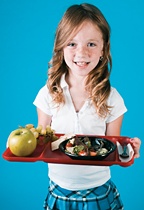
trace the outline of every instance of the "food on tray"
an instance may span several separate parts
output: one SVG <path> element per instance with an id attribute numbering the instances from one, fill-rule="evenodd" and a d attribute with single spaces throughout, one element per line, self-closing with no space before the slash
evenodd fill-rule
<path id="1" fill-rule="evenodd" d="M 11 132 L 8 138 L 8 146 L 10 150 L 14 155 L 19 156 L 27 156 L 33 153 L 36 148 L 37 144 L 37 141 L 33 133 L 27 128 L 20 128 Z"/>
<path id="2" fill-rule="evenodd" d="M 59 148 L 60 143 L 66 140 L 74 137 L 76 135 L 71 133 L 70 133 L 68 134 L 67 134 L 60 136 L 61 137 L 57 140 L 51 143 L 51 147 L 52 151 L 53 151 Z"/>
<path id="3" fill-rule="evenodd" d="M 88 139 L 90 138 L 86 136 L 84 137 L 74 137 L 69 140 L 66 144 L 65 148 L 65 152 L 67 152 L 74 155 L 83 156 L 95 156 L 100 155 L 102 156 L 107 154 L 108 152 L 108 150 L 106 149 L 104 144 L 103 141 L 97 141 L 97 139 L 94 145 L 93 145 L 90 139 Z"/>
<path id="4" fill-rule="evenodd" d="M 24 126 L 29 129 L 31 130 L 29 131 L 32 131 L 37 140 L 38 144 L 42 145 L 50 141 L 54 141 L 58 139 L 58 138 L 55 134 L 55 132 L 48 124 L 45 129 L 44 127 L 43 129 L 42 125 L 39 125 L 36 127 L 35 128 L 33 124 L 28 124 Z"/>
<path id="5" fill-rule="evenodd" d="M 110 154 L 116 150 L 116 144 L 111 141 L 103 137 L 99 136 L 87 135 L 88 136 L 81 135 L 77 135 L 60 143 L 59 147 L 60 151 L 67 155 L 68 156 L 73 159 L 82 160 L 102 160 L 109 156 Z"/>
<path id="6" fill-rule="evenodd" d="M 33 124 L 26 124 L 24 127 L 20 126 L 19 127 L 19 128 L 11 132 L 8 138 L 7 145 L 12 153 L 17 156 L 28 156 L 32 154 L 36 148 L 37 144 L 42 145 L 47 143 L 50 141 L 54 141 L 58 139 L 59 138 L 55 135 L 55 131 L 49 126 L 46 126 L 45 130 L 41 125 L 40 125 L 36 127 L 35 128 Z"/>

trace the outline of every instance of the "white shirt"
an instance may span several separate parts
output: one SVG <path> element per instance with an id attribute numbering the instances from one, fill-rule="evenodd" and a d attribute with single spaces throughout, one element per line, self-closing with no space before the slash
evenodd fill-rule
<path id="1" fill-rule="evenodd" d="M 111 92 L 107 102 L 108 102 L 108 105 L 113 106 L 110 115 L 103 119 L 98 116 L 95 110 L 95 108 L 92 104 L 90 100 L 87 100 L 81 109 L 77 114 L 76 112 L 69 92 L 69 88 L 63 76 L 61 79 L 61 85 L 65 98 L 66 103 L 60 107 L 54 104 L 48 90 L 47 86 L 42 87 L 39 92 L 35 99 L 34 104 L 41 110 L 48 115 L 52 116 L 52 122 L 51 127 L 58 133 L 66 134 L 69 133 L 82 134 L 89 135 L 87 134 L 100 135 L 105 135 L 106 127 L 106 123 L 112 122 L 127 111 L 122 98 L 115 88 L 111 88 Z M 110 171 L 109 167 L 105 166 L 95 166 L 79 165 L 53 164 L 49 164 L 49 178 L 63 188 L 71 190 L 81 190 L 95 187 L 99 186 L 103 184 L 110 179 Z"/>

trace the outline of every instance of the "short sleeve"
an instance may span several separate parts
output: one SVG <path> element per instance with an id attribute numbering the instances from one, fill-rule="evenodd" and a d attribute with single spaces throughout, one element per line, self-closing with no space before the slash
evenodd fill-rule
<path id="1" fill-rule="evenodd" d="M 125 105 L 124 101 L 122 97 L 119 93 L 115 88 L 111 88 L 111 92 L 109 97 L 108 100 L 108 105 L 112 107 L 111 110 L 110 114 L 107 119 L 107 123 L 114 121 L 116 119 L 122 115 L 126 112 L 127 112 L 127 109 Z"/>
<path id="2" fill-rule="evenodd" d="M 50 109 L 49 105 L 50 101 L 50 98 L 48 90 L 47 85 L 46 85 L 42 87 L 39 91 L 33 103 L 34 105 L 48 115 L 52 115 Z"/>

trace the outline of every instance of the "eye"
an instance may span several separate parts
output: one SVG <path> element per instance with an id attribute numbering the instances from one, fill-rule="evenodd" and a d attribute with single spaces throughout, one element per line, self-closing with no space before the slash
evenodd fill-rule
<path id="1" fill-rule="evenodd" d="M 70 44 L 69 42 L 67 46 L 71 47 L 75 47 L 77 45 L 75 43 L 71 42 Z"/>
<path id="2" fill-rule="evenodd" d="M 95 47 L 97 45 L 95 43 L 91 42 L 86 45 L 89 47 Z"/>

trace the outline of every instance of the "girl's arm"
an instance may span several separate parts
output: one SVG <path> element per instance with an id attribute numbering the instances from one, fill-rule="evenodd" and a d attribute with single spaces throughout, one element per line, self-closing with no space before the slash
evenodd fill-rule
<path id="1" fill-rule="evenodd" d="M 122 115 L 115 120 L 109 123 L 107 123 L 106 128 L 106 135 L 109 136 L 120 136 L 121 127 L 122 125 L 123 115 Z"/>
<path id="2" fill-rule="evenodd" d="M 52 117 L 48 115 L 42 111 L 38 108 L 37 109 L 38 121 L 38 125 L 42 125 L 43 128 L 46 128 L 47 125 L 51 125 L 51 123 Z"/>
<path id="3" fill-rule="evenodd" d="M 108 123 L 107 122 L 106 131 L 106 135 L 113 136 L 119 136 L 120 134 L 122 124 L 123 116 L 123 115 L 121 116 L 112 122 Z M 133 147 L 134 151 L 135 155 L 134 153 L 134 158 L 138 158 L 140 155 L 140 150 L 141 140 L 139 138 L 135 137 L 131 139 L 131 143 Z"/>

